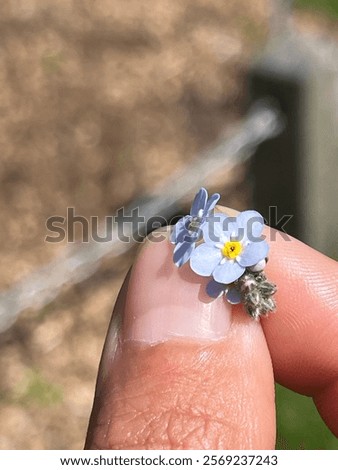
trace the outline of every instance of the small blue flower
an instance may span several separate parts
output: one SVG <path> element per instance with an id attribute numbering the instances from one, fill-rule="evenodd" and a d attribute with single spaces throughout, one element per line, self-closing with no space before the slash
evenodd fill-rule
<path id="1" fill-rule="evenodd" d="M 224 294 L 228 302 L 232 304 L 239 304 L 241 301 L 241 296 L 239 291 L 232 285 L 227 285 L 216 282 L 213 278 L 209 282 L 206 287 L 206 291 L 209 296 L 213 298 L 217 298 Z"/>
<path id="2" fill-rule="evenodd" d="M 264 224 L 263 218 L 257 211 L 244 211 L 235 218 L 219 214 L 208 220 L 208 223 L 203 226 L 202 230 L 205 243 L 198 246 L 191 255 L 190 260 L 190 265 L 193 271 L 202 276 L 212 276 L 216 282 L 223 284 L 229 284 L 235 281 L 241 277 L 247 267 L 254 266 L 268 255 L 269 246 L 261 236 Z"/>
<path id="3" fill-rule="evenodd" d="M 207 219 L 217 203 L 221 195 L 214 193 L 208 200 L 208 194 L 205 188 L 201 188 L 198 192 L 195 197 L 189 214 L 180 219 L 174 227 L 171 236 L 171 242 L 175 244 L 173 259 L 175 264 L 180 267 L 189 260 L 197 242 L 202 238 L 202 229 L 205 224 Z"/>

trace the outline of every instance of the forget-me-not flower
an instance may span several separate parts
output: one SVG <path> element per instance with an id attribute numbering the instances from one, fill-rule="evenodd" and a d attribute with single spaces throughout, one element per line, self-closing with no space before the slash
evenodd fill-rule
<path id="1" fill-rule="evenodd" d="M 228 302 L 232 304 L 237 304 L 241 303 L 241 295 L 238 289 L 232 285 L 228 285 L 216 282 L 214 279 L 211 279 L 206 287 L 206 291 L 209 296 L 213 298 L 217 298 L 224 294 Z"/>
<path id="2" fill-rule="evenodd" d="M 174 227 L 171 236 L 171 242 L 176 245 L 174 250 L 173 259 L 175 264 L 180 267 L 189 260 L 192 253 L 195 248 L 196 244 L 202 237 L 202 230 L 207 220 L 218 201 L 221 196 L 217 193 L 213 194 L 208 200 L 208 194 L 206 188 L 201 188 L 198 192 L 195 197 L 189 214 L 180 219 Z"/>
<path id="3" fill-rule="evenodd" d="M 264 223 L 263 218 L 257 211 L 244 211 L 234 218 L 221 214 L 217 214 L 206 224 L 202 227 L 204 243 L 198 246 L 192 253 L 190 259 L 190 264 L 193 271 L 202 276 L 212 276 L 216 282 L 223 284 L 229 284 L 240 278 L 248 267 L 255 265 L 266 257 L 270 248 L 261 235 Z"/>

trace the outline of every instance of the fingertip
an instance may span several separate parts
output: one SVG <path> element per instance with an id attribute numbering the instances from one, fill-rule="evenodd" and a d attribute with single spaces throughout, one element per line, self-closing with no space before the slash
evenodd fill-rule
<path id="1" fill-rule="evenodd" d="M 273 448 L 275 439 L 274 383 L 270 357 L 260 324 L 247 316 L 240 307 L 232 308 L 223 298 L 209 299 L 204 290 L 207 280 L 197 276 L 186 266 L 178 270 L 172 263 L 172 246 L 164 240 L 159 243 L 146 243 L 138 255 L 130 277 L 123 314 L 123 328 L 119 338 L 119 351 L 109 363 L 108 375 L 103 384 L 89 432 L 88 447 L 122 449 L 143 448 L 208 449 L 254 449 Z"/>
<path id="2" fill-rule="evenodd" d="M 300 393 L 312 395 L 318 387 L 324 387 L 338 375 L 338 345 L 336 340 L 338 333 L 337 310 L 337 266 L 335 262 L 301 242 L 293 238 L 285 239 L 277 234 L 277 238 L 272 233 L 271 254 L 266 270 L 268 277 L 277 284 L 278 290 L 276 294 L 277 311 L 261 322 L 265 333 L 273 361 L 276 378 L 280 383 Z"/>

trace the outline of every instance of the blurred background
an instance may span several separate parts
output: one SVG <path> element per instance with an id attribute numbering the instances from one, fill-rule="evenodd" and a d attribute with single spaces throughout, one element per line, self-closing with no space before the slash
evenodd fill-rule
<path id="1" fill-rule="evenodd" d="M 159 188 L 174 171 L 183 171 L 199 152 L 209 148 L 243 119 L 253 95 L 260 95 L 264 75 L 269 76 L 264 56 L 274 57 L 275 40 L 293 32 L 314 42 L 314 54 L 331 56 L 338 40 L 338 0 L 298 0 L 288 10 L 288 3 L 269 0 L 127 0 L 8 0 L 0 5 L 0 174 L 1 256 L 0 291 L 4 293 L 47 263 L 63 255 L 67 243 L 46 243 L 46 220 L 53 215 L 66 216 L 68 206 L 84 217 L 113 215 L 117 209 Z M 117 258 L 105 257 L 88 278 L 79 283 L 70 283 L 53 301 L 41 306 L 35 298 L 29 308 L 24 308 L 14 323 L 3 328 L 0 338 L 0 449 L 82 449 L 92 403 L 99 359 L 113 304 L 124 277 L 133 260 L 134 247 Z M 321 422 L 311 400 L 277 386 L 278 449 L 338 449 L 337 441 Z M 220 192 L 226 205 L 241 210 L 252 206 L 261 196 L 249 182 L 261 157 L 258 153 L 253 160 L 222 171 L 204 185 Z M 329 256 L 336 256 L 329 237 L 317 242 Z M 335 74 L 334 64 L 327 58 L 322 70 Z M 327 197 L 322 185 L 318 183 L 319 207 Z M 330 82 L 338 95 L 337 81 Z M 2 297 L 2 315 L 7 307 Z M 295 211 L 299 205 L 296 194 Z M 184 201 L 177 206 L 185 209 Z"/>

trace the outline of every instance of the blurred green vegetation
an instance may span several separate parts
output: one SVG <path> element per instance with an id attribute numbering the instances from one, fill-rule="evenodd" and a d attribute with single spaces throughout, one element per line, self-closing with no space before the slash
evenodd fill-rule
<path id="1" fill-rule="evenodd" d="M 64 60 L 62 53 L 58 52 L 50 52 L 52 53 L 45 54 L 41 59 L 41 64 L 44 71 L 49 74 L 53 74 L 59 71 L 61 68 L 63 64 Z"/>
<path id="2" fill-rule="evenodd" d="M 277 449 L 288 449 L 293 450 L 302 449 L 311 450 L 322 449 L 326 450 L 331 449 L 338 450 L 338 440 L 327 428 L 323 422 L 311 398 L 300 395 L 276 384 L 277 427 Z"/>
<path id="3" fill-rule="evenodd" d="M 30 370 L 22 384 L 19 384 L 17 390 L 14 391 L 14 401 L 21 404 L 26 405 L 35 404 L 44 407 L 55 405 L 62 402 L 63 398 L 61 387 L 52 383 L 45 379 L 39 371 L 35 370 Z"/>
<path id="4" fill-rule="evenodd" d="M 295 0 L 293 5 L 297 8 L 305 8 L 323 12 L 334 18 L 338 18 L 338 0 Z"/>

